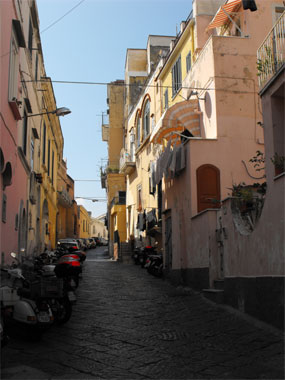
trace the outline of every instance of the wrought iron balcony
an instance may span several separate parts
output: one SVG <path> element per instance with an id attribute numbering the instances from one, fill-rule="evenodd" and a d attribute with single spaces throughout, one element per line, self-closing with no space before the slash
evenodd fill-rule
<path id="1" fill-rule="evenodd" d="M 271 30 L 259 48 L 257 52 L 257 63 L 258 69 L 259 83 L 260 89 L 264 87 L 268 82 L 280 69 L 285 63 L 285 10 Z"/>
<path id="2" fill-rule="evenodd" d="M 128 175 L 134 172 L 136 168 L 135 156 L 134 153 L 130 153 L 124 149 L 122 149 L 120 153 L 120 172 L 124 173 L 124 174 Z"/>

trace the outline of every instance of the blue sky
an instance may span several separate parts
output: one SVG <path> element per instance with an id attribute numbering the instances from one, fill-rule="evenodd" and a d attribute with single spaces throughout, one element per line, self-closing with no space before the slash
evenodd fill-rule
<path id="1" fill-rule="evenodd" d="M 52 80 L 63 81 L 75 81 L 107 83 L 119 79 L 124 79 L 124 68 L 127 48 L 146 48 L 147 40 L 149 35 L 162 35 L 175 36 L 181 21 L 186 19 L 192 8 L 192 0 L 54 0 L 37 0 L 40 22 L 41 37 L 43 50 L 46 73 Z M 64 137 L 64 157 L 67 158 L 68 174 L 75 180 L 93 179 L 97 182 L 75 181 L 75 197 L 94 197 L 105 198 L 106 194 L 105 189 L 101 189 L 100 176 L 100 166 L 107 158 L 107 143 L 101 141 L 101 114 L 107 110 L 107 90 L 106 85 L 94 85 L 60 84 L 54 83 L 54 90 L 58 107 L 64 106 L 70 108 L 72 113 L 60 119 Z M 106 202 L 93 202 L 86 200 L 77 200 L 95 217 L 106 212 Z"/>

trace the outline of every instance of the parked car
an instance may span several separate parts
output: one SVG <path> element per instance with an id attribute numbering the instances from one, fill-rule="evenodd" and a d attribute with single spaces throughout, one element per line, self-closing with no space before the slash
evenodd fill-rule
<path id="1" fill-rule="evenodd" d="M 88 238 L 85 238 L 83 239 L 86 245 L 86 248 L 89 249 L 91 248 L 91 244 Z"/>
<path id="2" fill-rule="evenodd" d="M 106 238 L 101 237 L 99 238 L 101 242 L 101 245 L 106 246 L 108 245 L 108 240 L 104 239 Z"/>
<path id="3" fill-rule="evenodd" d="M 102 244 L 99 237 L 93 237 L 93 238 L 95 241 L 97 246 L 101 246 Z"/>
<path id="4" fill-rule="evenodd" d="M 80 242 L 78 243 L 81 244 L 81 249 L 85 251 L 87 250 L 87 246 L 85 240 L 86 239 L 80 238 L 76 239 Z"/>
<path id="5" fill-rule="evenodd" d="M 58 240 L 57 245 L 58 248 L 62 248 L 69 251 L 70 253 L 75 252 L 76 252 L 81 259 L 81 261 L 84 261 L 86 259 L 86 255 L 84 251 L 81 249 L 79 244 L 77 241 L 77 239 L 70 239 L 66 238 L 68 239 L 62 239 Z"/>
<path id="6" fill-rule="evenodd" d="M 90 244 L 91 247 L 89 248 L 96 248 L 96 243 L 95 239 L 91 238 L 87 239 L 89 240 Z"/>

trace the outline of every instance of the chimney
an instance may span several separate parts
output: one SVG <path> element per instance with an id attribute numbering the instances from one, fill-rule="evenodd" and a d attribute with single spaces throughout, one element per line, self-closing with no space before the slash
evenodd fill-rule
<path id="1" fill-rule="evenodd" d="M 180 31 L 182 34 L 185 28 L 186 24 L 186 23 L 187 22 L 183 21 L 180 23 Z"/>

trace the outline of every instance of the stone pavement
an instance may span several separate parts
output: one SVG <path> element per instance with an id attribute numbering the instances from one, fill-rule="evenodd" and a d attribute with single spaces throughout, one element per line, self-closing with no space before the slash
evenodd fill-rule
<path id="1" fill-rule="evenodd" d="M 84 265 L 83 279 L 77 292 L 78 298 L 71 320 L 63 326 L 51 328 L 44 336 L 41 342 L 34 343 L 13 337 L 2 351 L 2 379 L 176 379 L 284 379 L 284 342 L 282 333 L 250 318 L 243 317 L 238 313 L 222 306 L 214 304 L 189 289 L 175 288 L 166 281 L 153 277 L 138 266 L 122 264 L 108 260 L 103 260 L 104 247 L 100 247 L 88 252 L 88 260 Z"/>

